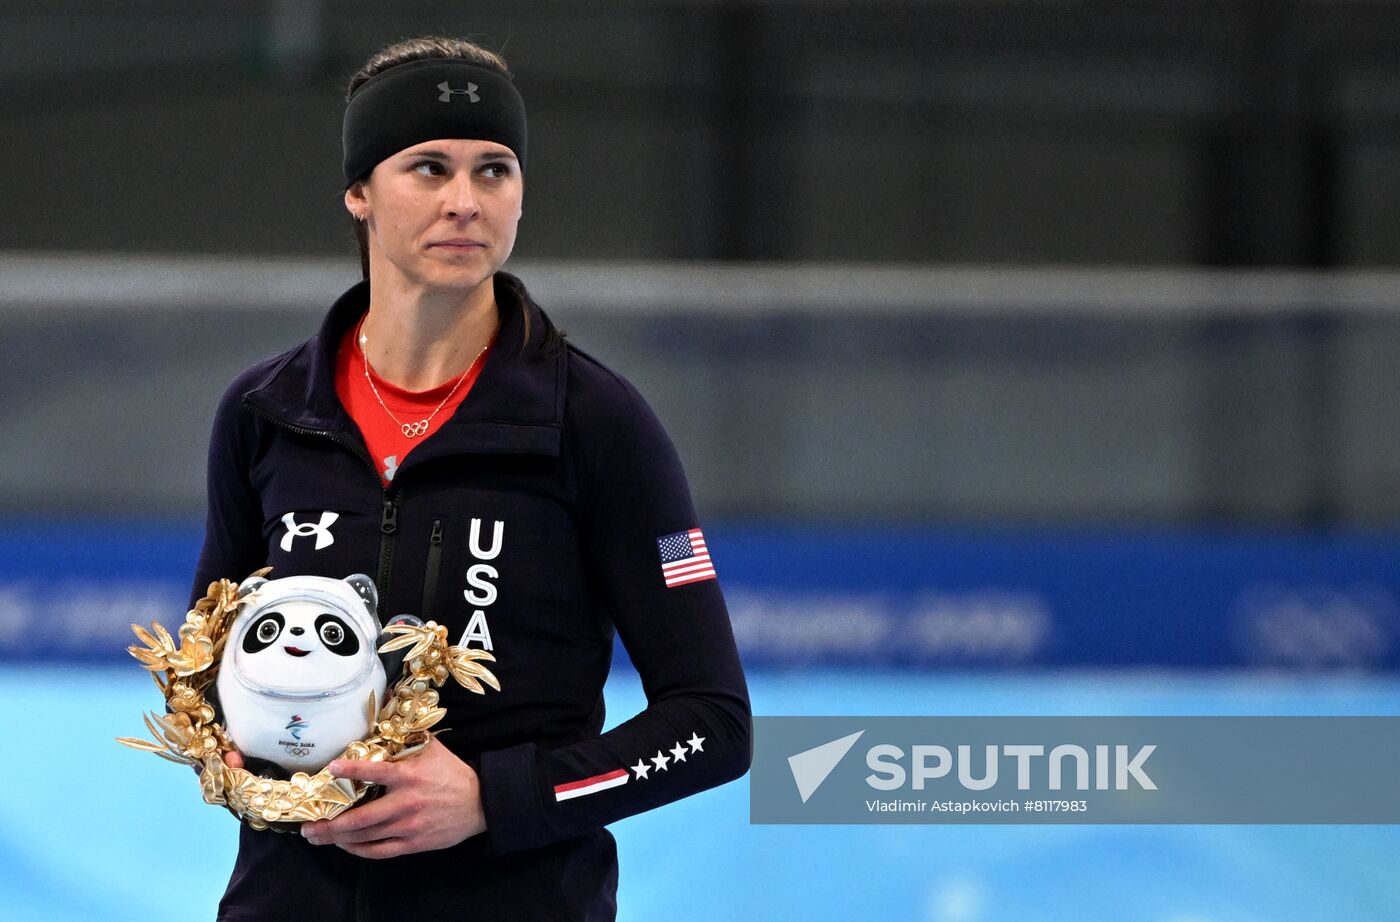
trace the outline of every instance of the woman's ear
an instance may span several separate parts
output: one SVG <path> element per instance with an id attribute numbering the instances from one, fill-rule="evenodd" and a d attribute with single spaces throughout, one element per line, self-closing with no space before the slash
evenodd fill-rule
<path id="1" fill-rule="evenodd" d="M 344 195 L 344 202 L 347 209 L 355 220 L 362 222 L 367 219 L 369 204 L 365 192 L 365 185 L 363 181 L 357 181 L 347 188 Z"/>

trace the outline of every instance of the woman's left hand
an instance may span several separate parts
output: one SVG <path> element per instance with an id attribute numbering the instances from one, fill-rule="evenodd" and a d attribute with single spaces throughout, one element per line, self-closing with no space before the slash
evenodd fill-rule
<path id="1" fill-rule="evenodd" d="M 421 752 L 397 762 L 336 760 L 328 766 L 334 776 L 382 784 L 386 790 L 381 797 L 348 810 L 336 819 L 302 823 L 301 832 L 308 842 L 317 845 L 336 845 L 356 856 L 379 859 L 452 846 L 486 829 L 477 773 L 434 737 Z"/>

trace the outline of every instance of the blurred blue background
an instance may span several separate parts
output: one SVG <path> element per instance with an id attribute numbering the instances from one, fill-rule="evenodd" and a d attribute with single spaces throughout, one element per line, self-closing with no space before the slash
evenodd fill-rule
<path id="1" fill-rule="evenodd" d="M 1258 922 L 1395 919 L 1400 889 L 1394 867 L 1400 832 L 1393 826 L 749 826 L 747 784 L 741 781 L 614 825 L 621 859 L 620 919 L 740 919 L 1083 920 Z M 55 682 L 64 682 L 63 707 L 78 715 L 57 759 L 10 759 L 6 769 L 0 885 L 6 919 L 59 920 L 174 920 L 210 918 L 232 863 L 236 823 L 221 809 L 204 806 L 189 770 L 113 744 L 112 735 L 140 734 L 139 710 L 151 706 L 155 688 L 134 668 L 96 670 L 79 682 L 65 669 L 35 664 L 4 671 L 0 685 L 13 701 L 38 702 Z M 821 670 L 789 674 L 761 671 L 751 676 L 755 709 L 762 714 L 1393 714 L 1400 703 L 1400 684 L 1390 679 L 1320 678 L 1282 680 L 1168 676 L 1157 673 L 989 676 Z M 638 682 L 621 676 L 607 690 L 612 714 L 626 716 L 644 703 Z M 0 721 L 7 740 L 25 739 L 35 731 L 22 712 L 8 708 Z"/>
<path id="2" fill-rule="evenodd" d="M 234 822 L 201 802 L 188 771 L 116 745 L 160 699 L 125 650 L 132 623 L 180 622 L 201 534 L 205 443 L 216 397 L 239 370 L 306 337 L 358 270 L 339 180 L 339 124 L 345 81 L 371 51 L 406 35 L 460 33 L 504 51 L 531 112 L 531 166 L 514 271 L 576 344 L 632 379 L 657 409 L 684 458 L 761 714 L 1396 714 L 1400 696 L 1400 6 L 1376 0 L 702 0 L 441 4 L 276 0 L 198 7 L 166 1 L 90 3 L 0 3 L 0 210 L 0 686 L 6 759 L 0 769 L 0 919 L 59 921 L 211 918 L 232 861 Z M 1149 922 L 1400 919 L 1400 833 L 1392 827 L 749 826 L 746 780 L 620 823 L 621 919 L 1143 920 Z M 607 693 L 611 723 L 644 705 L 622 654 Z M 177 898 L 161 897 L 150 876 L 179 882 Z"/>

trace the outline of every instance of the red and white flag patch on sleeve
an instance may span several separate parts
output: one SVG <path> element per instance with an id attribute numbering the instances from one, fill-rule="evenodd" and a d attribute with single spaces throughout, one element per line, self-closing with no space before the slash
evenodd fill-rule
<path id="1" fill-rule="evenodd" d="M 657 538 L 662 573 L 667 589 L 690 583 L 717 578 L 702 531 L 698 527 L 687 531 Z"/>
<path id="2" fill-rule="evenodd" d="M 630 776 L 626 769 L 618 769 L 613 771 L 554 786 L 556 803 L 571 799 L 596 793 L 626 784 Z"/>

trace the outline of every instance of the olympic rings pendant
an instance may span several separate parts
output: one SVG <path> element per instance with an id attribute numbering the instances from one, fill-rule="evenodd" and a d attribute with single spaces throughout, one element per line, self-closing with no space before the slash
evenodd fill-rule
<path id="1" fill-rule="evenodd" d="M 362 318 L 356 335 L 361 347 L 361 352 L 364 363 L 364 376 L 376 399 L 389 417 L 400 426 L 404 436 L 411 439 L 423 436 L 428 432 L 432 420 L 454 395 L 489 347 L 489 341 L 477 354 L 467 369 L 463 371 L 452 388 L 429 416 L 415 422 L 403 423 L 396 417 L 384 402 L 374 381 L 368 356 L 364 351 L 367 345 L 367 340 L 363 333 L 364 318 Z"/>

